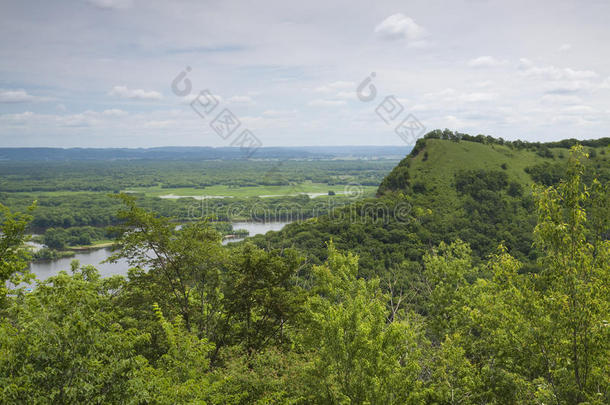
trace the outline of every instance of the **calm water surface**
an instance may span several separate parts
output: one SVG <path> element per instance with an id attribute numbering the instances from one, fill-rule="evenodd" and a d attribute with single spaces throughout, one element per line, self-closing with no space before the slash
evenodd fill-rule
<path id="1" fill-rule="evenodd" d="M 122 259 L 115 263 L 100 263 L 109 257 L 112 253 L 109 248 L 77 252 L 74 257 L 58 259 L 53 261 L 36 262 L 30 264 L 30 270 L 36 275 L 39 280 L 44 280 L 56 274 L 62 270 L 70 272 L 70 264 L 72 260 L 79 260 L 81 265 L 94 265 L 103 277 L 115 275 L 126 275 L 129 267 L 127 261 Z M 266 223 L 246 222 L 236 222 L 232 224 L 234 229 L 244 229 L 248 230 L 250 236 L 261 234 L 271 231 L 281 230 L 288 222 L 270 222 Z M 228 239 L 223 241 L 223 244 L 243 240 L 243 238 L 238 239 Z"/>

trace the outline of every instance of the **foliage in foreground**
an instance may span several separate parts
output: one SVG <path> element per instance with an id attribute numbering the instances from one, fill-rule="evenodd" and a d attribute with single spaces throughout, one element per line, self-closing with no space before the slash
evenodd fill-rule
<path id="1" fill-rule="evenodd" d="M 127 258 L 133 266 L 128 281 L 120 277 L 101 279 L 94 268 L 73 266 L 72 275 L 62 273 L 39 284 L 30 294 L 7 292 L 0 308 L 0 403 L 278 403 L 363 404 L 395 403 L 478 404 L 604 404 L 610 402 L 609 370 L 610 346 L 610 243 L 607 239 L 607 187 L 594 181 L 591 189 L 583 185 L 582 152 L 575 148 L 566 171 L 566 180 L 555 186 L 535 190 L 538 220 L 533 237 L 540 254 L 538 273 L 522 272 L 522 264 L 502 245 L 484 263 L 474 264 L 471 248 L 461 240 L 441 244 L 424 255 L 421 271 L 409 275 L 407 289 L 395 289 L 396 280 L 374 277 L 360 278 L 357 255 L 341 252 L 330 241 L 326 261 L 310 270 L 294 250 L 264 250 L 248 244 L 232 249 L 221 246 L 218 233 L 204 222 L 176 229 L 172 223 L 138 207 L 132 200 L 124 196 L 122 249 L 116 256 Z M 21 225 L 9 216 L 3 227 L 4 239 L 12 241 L 2 268 L 7 278 L 23 267 L 14 248 L 22 236 Z"/>

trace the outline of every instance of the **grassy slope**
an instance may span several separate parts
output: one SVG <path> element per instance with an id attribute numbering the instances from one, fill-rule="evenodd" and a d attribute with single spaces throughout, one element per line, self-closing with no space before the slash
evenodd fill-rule
<path id="1" fill-rule="evenodd" d="M 466 170 L 479 169 L 504 171 L 501 166 L 505 163 L 507 167 L 505 171 L 508 175 L 510 180 L 520 182 L 527 191 L 534 182 L 529 174 L 525 172 L 525 168 L 545 162 L 554 163 L 560 163 L 565 161 L 569 154 L 569 150 L 561 148 L 552 148 L 555 159 L 541 157 L 535 151 L 511 149 L 507 146 L 494 144 L 490 145 L 466 141 L 454 142 L 446 140 L 427 139 L 425 148 L 414 157 L 409 156 L 405 159 L 409 162 L 409 172 L 411 185 L 420 182 L 425 184 L 427 193 L 432 200 L 444 200 L 455 197 L 455 190 L 453 186 L 454 176 L 459 170 Z M 606 147 L 606 155 L 600 153 L 603 148 L 596 148 L 598 154 L 592 161 L 607 165 L 610 158 L 610 149 Z M 428 158 L 425 160 L 426 151 Z"/>
<path id="2" fill-rule="evenodd" d="M 540 156 L 535 150 L 521 149 L 512 149 L 507 145 L 488 144 L 466 141 L 455 142 L 449 140 L 427 139 L 424 148 L 415 156 L 410 155 L 404 160 L 388 176 L 388 180 L 394 177 L 393 186 L 389 182 L 391 191 L 404 192 L 411 196 L 415 206 L 430 209 L 431 214 L 439 222 L 460 224 L 456 227 L 467 227 L 480 214 L 468 212 L 465 208 L 464 199 L 455 189 L 455 174 L 464 170 L 490 170 L 504 172 L 508 175 L 508 181 L 521 183 L 525 196 L 531 193 L 534 180 L 524 169 L 544 163 L 566 165 L 569 155 L 569 148 L 550 148 L 554 158 Z M 595 148 L 595 156 L 586 165 L 604 168 L 607 174 L 610 163 L 610 146 L 593 148 L 585 147 L 590 151 Z M 512 232 L 504 225 L 496 229 L 496 237 L 503 239 L 503 232 Z M 495 211 L 500 218 L 507 214 L 501 206 Z M 407 176 L 410 187 L 400 188 L 395 184 L 403 184 Z M 519 225 L 519 229 L 529 228 L 531 219 Z M 377 194 L 382 195 L 389 190 L 384 190 L 385 179 Z M 519 220 L 532 211 L 528 209 L 518 215 Z M 488 231 L 486 237 L 491 238 L 493 231 Z M 510 199 L 505 195 L 505 202 L 510 205 Z M 416 185 L 424 185 L 425 191 Z M 399 182 L 396 177 L 402 177 Z M 503 163 L 507 169 L 502 168 Z"/>

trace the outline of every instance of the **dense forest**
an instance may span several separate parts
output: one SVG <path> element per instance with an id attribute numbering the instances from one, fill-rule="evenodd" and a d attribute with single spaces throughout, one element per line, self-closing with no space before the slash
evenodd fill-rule
<path id="1" fill-rule="evenodd" d="M 610 404 L 610 236 L 608 138 L 595 141 L 537 144 L 507 141 L 434 130 L 381 181 L 376 196 L 329 208 L 324 214 L 290 224 L 283 229 L 227 246 L 221 244 L 222 234 L 207 217 L 177 227 L 171 212 L 138 195 L 115 193 L 107 213 L 117 245 L 112 260 L 127 259 L 131 267 L 127 277 L 101 278 L 95 268 L 74 262 L 72 268 L 44 281 L 34 281 L 27 268 L 30 252 L 22 245 L 39 208 L 34 205 L 16 210 L 2 206 L 2 234 L 0 238 L 0 403 L 113 403 L 158 404 L 191 403 L 229 404 L 272 403 L 301 404 Z M 60 242 L 81 234 L 55 230 Z"/>

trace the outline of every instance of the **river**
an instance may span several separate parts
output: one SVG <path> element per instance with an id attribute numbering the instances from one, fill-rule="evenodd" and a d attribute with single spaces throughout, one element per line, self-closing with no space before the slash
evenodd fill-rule
<path id="1" fill-rule="evenodd" d="M 56 274 L 62 270 L 69 271 L 72 260 L 79 260 L 81 265 L 94 265 L 103 277 L 115 275 L 126 275 L 129 267 L 127 261 L 122 259 L 115 263 L 100 263 L 109 257 L 112 253 L 109 248 L 98 249 L 76 252 L 75 257 L 66 258 L 50 261 L 45 261 L 35 262 L 30 264 L 30 270 L 36 275 L 39 280 L 44 280 Z M 253 222 L 233 222 L 233 229 L 245 229 L 249 231 L 249 236 L 263 234 L 269 231 L 274 231 L 281 230 L 288 222 L 269 222 L 265 223 Z M 225 239 L 222 244 L 243 240 L 243 237 L 238 239 Z"/>

